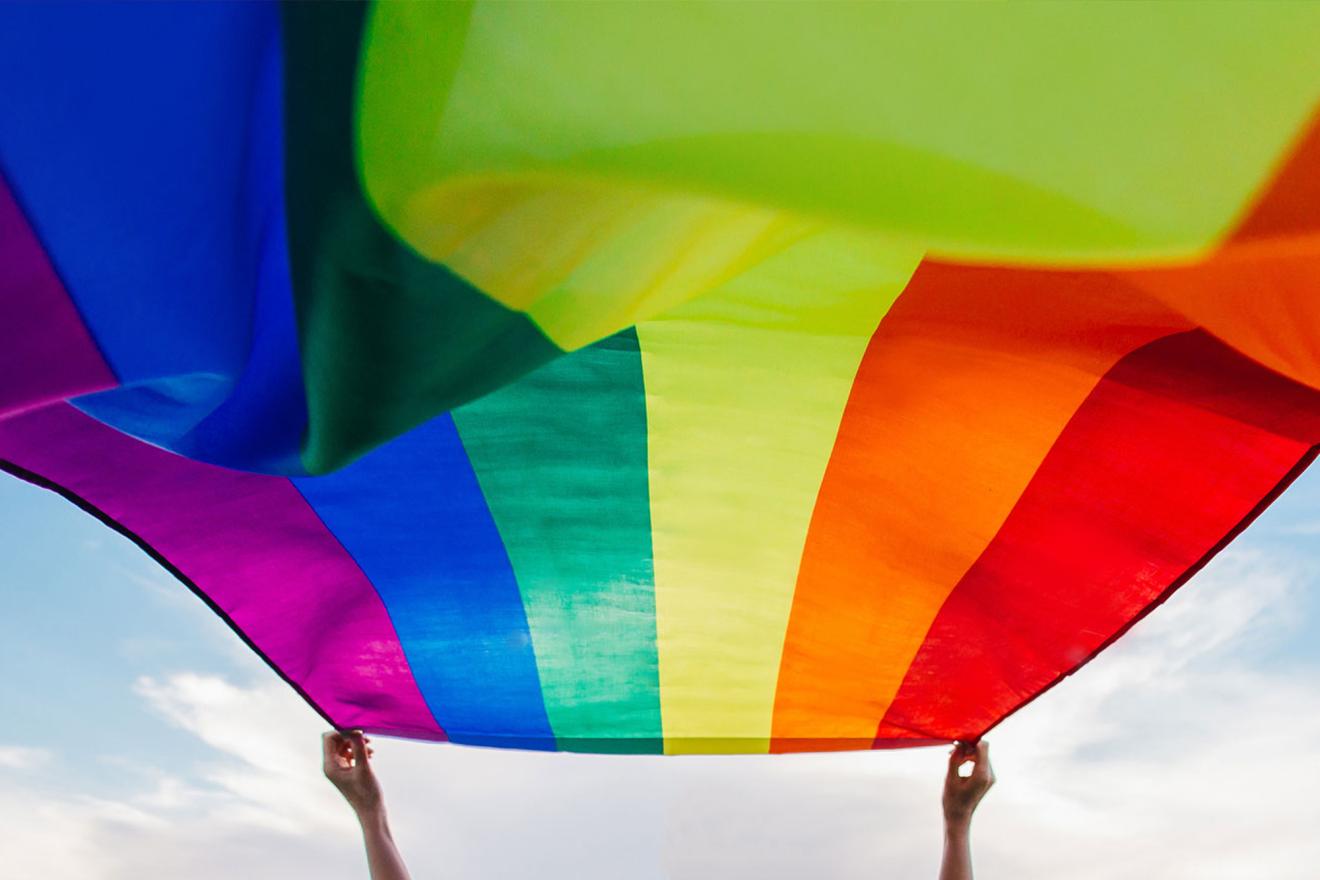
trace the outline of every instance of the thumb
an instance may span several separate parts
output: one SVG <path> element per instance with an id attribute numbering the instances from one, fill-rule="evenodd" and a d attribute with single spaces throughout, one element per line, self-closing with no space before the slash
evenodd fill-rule
<path id="1" fill-rule="evenodd" d="M 976 758 L 975 775 L 983 779 L 990 779 L 994 776 L 990 758 L 988 741 L 982 740 L 977 743 L 976 750 Z"/>

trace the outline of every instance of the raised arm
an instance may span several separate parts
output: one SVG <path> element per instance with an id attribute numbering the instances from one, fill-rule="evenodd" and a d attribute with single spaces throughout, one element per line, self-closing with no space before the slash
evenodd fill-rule
<path id="1" fill-rule="evenodd" d="M 943 794 L 943 808 L 945 820 L 944 851 L 939 880 L 972 880 L 973 875 L 970 848 L 970 828 L 972 816 L 978 804 L 995 781 L 989 757 L 988 743 L 983 740 L 972 746 L 958 742 L 950 755 Z M 959 776 L 959 767 L 969 760 L 975 763 L 971 774 L 966 777 Z"/>
<path id="2" fill-rule="evenodd" d="M 380 786 L 370 766 L 371 749 L 360 732 L 341 733 L 332 731 L 323 734 L 324 773 L 347 800 L 358 818 L 363 834 L 371 880 L 410 880 L 410 875 L 396 847 L 389 829 Z"/>

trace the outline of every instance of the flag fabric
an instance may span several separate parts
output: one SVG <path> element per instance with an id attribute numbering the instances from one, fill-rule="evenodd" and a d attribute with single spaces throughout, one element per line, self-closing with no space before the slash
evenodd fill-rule
<path id="1" fill-rule="evenodd" d="M 1308 465 L 1320 436 L 1320 7 L 782 5 L 772 17 L 740 3 L 510 4 L 10 5 L 0 22 L 0 468 L 60 493 L 139 544 L 216 612 L 334 726 L 477 745 L 610 752 L 748 752 L 878 748 L 973 739 L 1086 663 L 1191 577 Z"/>

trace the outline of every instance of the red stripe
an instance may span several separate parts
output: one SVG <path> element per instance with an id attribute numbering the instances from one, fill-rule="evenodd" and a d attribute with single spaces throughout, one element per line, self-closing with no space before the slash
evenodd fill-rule
<path id="1" fill-rule="evenodd" d="M 1107 374 L 1071 420 L 990 545 L 955 588 L 935 620 L 876 734 L 877 746 L 904 739 L 974 739 L 1087 660 L 1168 595 L 1233 536 L 1307 461 L 1320 434 L 1320 394 L 1269 371 L 1198 330 L 1166 337 L 1129 354 Z"/>
<path id="2" fill-rule="evenodd" d="M 859 368 L 821 486 L 803 553 L 782 655 L 772 727 L 772 751 L 867 747 L 947 596 L 991 542 L 1062 431 L 1103 376 L 1126 355 L 1153 340 L 1192 328 L 1184 319 L 1107 273 L 1025 272 L 924 263 L 876 331 Z"/>

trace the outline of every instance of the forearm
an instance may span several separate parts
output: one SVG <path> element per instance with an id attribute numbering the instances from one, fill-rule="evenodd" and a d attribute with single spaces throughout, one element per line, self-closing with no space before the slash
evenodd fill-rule
<path id="1" fill-rule="evenodd" d="M 970 820 L 964 821 L 946 821 L 943 857 L 939 880 L 973 880 L 970 850 Z"/>
<path id="2" fill-rule="evenodd" d="M 358 816 L 363 834 L 371 880 L 410 880 L 410 876 L 393 840 L 383 806 L 373 809 L 359 811 Z"/>

